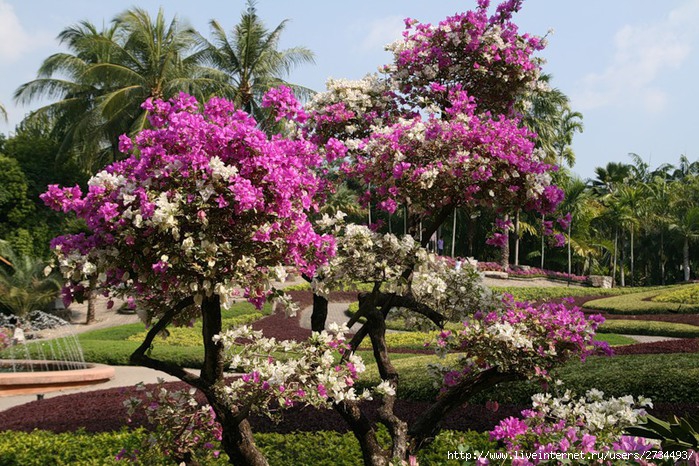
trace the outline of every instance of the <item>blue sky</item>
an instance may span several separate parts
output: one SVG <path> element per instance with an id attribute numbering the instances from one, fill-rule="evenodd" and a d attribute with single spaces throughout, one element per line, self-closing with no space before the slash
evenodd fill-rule
<path id="1" fill-rule="evenodd" d="M 540 54 L 548 60 L 543 70 L 553 75 L 553 84 L 571 97 L 574 109 L 584 114 L 585 131 L 573 141 L 578 161 L 572 170 L 584 178 L 594 177 L 593 169 L 610 161 L 629 162 L 628 152 L 637 153 L 653 167 L 663 163 L 677 163 L 682 153 L 692 160 L 699 159 L 699 94 L 696 90 L 699 63 L 699 0 L 525 0 L 523 10 L 514 18 L 522 31 L 542 35 L 553 29 L 548 48 Z M 316 65 L 299 68 L 288 79 L 320 91 L 328 77 L 355 79 L 375 70 L 390 58 L 382 46 L 400 36 L 405 16 L 432 23 L 448 15 L 473 8 L 475 1 L 377 0 L 330 1 L 310 0 L 258 0 L 258 13 L 270 28 L 285 19 L 290 19 L 282 39 L 282 47 L 304 45 L 316 53 Z M 245 5 L 244 0 L 221 2 L 202 0 L 140 1 L 131 4 L 115 0 L 0 0 L 0 100 L 8 110 L 10 123 L 0 122 L 0 132 L 9 133 L 31 108 L 14 106 L 11 95 L 19 85 L 34 78 L 42 60 L 61 49 L 54 37 L 64 28 L 86 18 L 100 26 L 133 4 L 155 13 L 162 4 L 168 18 L 176 15 L 207 35 L 209 19 L 217 19 L 227 30 L 236 24 Z"/>

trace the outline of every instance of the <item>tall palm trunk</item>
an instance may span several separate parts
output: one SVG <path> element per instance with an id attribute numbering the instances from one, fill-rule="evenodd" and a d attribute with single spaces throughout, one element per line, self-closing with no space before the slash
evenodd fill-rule
<path id="1" fill-rule="evenodd" d="M 96 307 L 97 289 L 96 291 L 97 283 L 97 277 L 95 276 L 89 279 L 89 284 L 87 302 L 87 312 L 85 324 L 88 325 L 94 323 L 96 320 Z"/>
<path id="2" fill-rule="evenodd" d="M 458 212 L 456 208 L 455 208 L 453 213 L 454 217 L 453 216 L 452 232 L 451 253 L 451 257 L 454 258 L 455 256 L 456 235 L 457 215 Z"/>
<path id="3" fill-rule="evenodd" d="M 515 241 L 514 264 L 515 266 L 519 266 L 519 257 L 520 235 L 520 210 L 517 210 L 515 218 Z"/>
<path id="4" fill-rule="evenodd" d="M 634 255 L 634 231 L 632 227 L 630 230 L 630 274 L 629 285 L 633 287 L 634 285 L 634 270 L 635 266 Z"/>
<path id="5" fill-rule="evenodd" d="M 665 286 L 665 261 L 666 261 L 664 249 L 664 232 L 661 227 L 660 238 L 660 264 L 661 280 L 661 284 Z"/>
<path id="6" fill-rule="evenodd" d="M 685 236 L 684 240 L 683 249 L 683 262 L 684 282 L 688 282 L 690 278 L 690 274 L 689 251 L 689 237 Z"/>
<path id="7" fill-rule="evenodd" d="M 623 231 L 622 230 L 620 241 L 620 286 L 625 288 L 625 273 L 624 269 L 626 256 L 625 253 L 625 244 Z"/>
<path id="8" fill-rule="evenodd" d="M 509 267 L 509 256 L 510 252 L 509 241 L 509 229 L 507 229 L 503 232 L 505 239 L 503 245 L 501 249 L 501 253 L 500 264 L 503 269 L 503 271 L 507 271 Z M 505 215 L 504 220 L 506 223 L 509 219 L 509 215 Z"/>
<path id="9" fill-rule="evenodd" d="M 540 268 L 544 270 L 545 252 L 545 238 L 543 222 L 545 221 L 545 217 L 546 216 L 542 215 L 542 221 L 541 242 L 541 259 Z"/>
<path id="10" fill-rule="evenodd" d="M 615 228 L 615 232 L 614 245 L 613 253 L 612 274 L 612 278 L 613 286 L 616 286 L 616 280 L 617 258 L 618 236 L 618 230 L 619 229 Z"/>
<path id="11" fill-rule="evenodd" d="M 572 220 L 568 225 L 568 242 L 567 246 L 568 260 L 568 274 L 570 275 L 572 272 L 572 261 L 571 240 L 571 230 Z"/>

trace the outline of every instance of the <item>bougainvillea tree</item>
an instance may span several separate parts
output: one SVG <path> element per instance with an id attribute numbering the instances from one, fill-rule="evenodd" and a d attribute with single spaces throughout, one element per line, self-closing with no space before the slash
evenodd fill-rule
<path id="1" fill-rule="evenodd" d="M 407 210 L 409 239 L 380 234 L 358 226 L 336 227 L 338 254 L 314 277 L 315 292 L 324 294 L 330 287 L 355 281 L 373 284 L 373 290 L 359 296 L 359 310 L 349 324 L 363 317 L 367 320 L 350 342 L 353 349 L 369 336 L 381 378 L 395 391 L 400 377 L 391 362 L 385 340 L 385 319 L 395 307 L 409 310 L 441 327 L 446 320 L 468 320 L 470 325 L 456 336 L 445 332 L 436 344 L 439 354 L 451 349 L 461 353 L 457 367 L 434 369 L 442 378 L 443 388 L 435 404 L 410 424 L 394 415 L 395 394 L 384 396 L 378 416 L 393 438 L 390 448 L 376 448 L 375 431 L 356 402 L 344 401 L 336 405 L 362 445 L 365 464 L 387 464 L 393 457 L 404 461 L 433 437 L 443 416 L 471 396 L 504 381 L 535 377 L 546 379 L 551 368 L 571 358 L 587 356 L 597 322 L 562 306 L 538 308 L 522 304 L 506 304 L 490 298 L 476 283 L 469 266 L 457 271 L 423 249 L 439 226 L 458 207 L 492 209 L 500 215 L 490 242 L 499 246 L 507 240 L 508 214 L 522 208 L 543 214 L 554 212 L 564 193 L 551 183 L 554 167 L 543 162 L 542 154 L 535 150 L 535 135 L 523 127 L 514 107 L 538 86 L 541 61 L 533 55 L 545 45 L 542 39 L 519 33 L 511 15 L 520 8 L 521 1 L 506 1 L 489 14 L 489 1 L 479 0 L 476 10 L 452 16 L 433 26 L 408 19 L 403 38 L 388 47 L 394 60 L 377 74 L 355 82 L 336 80 L 328 82 L 328 92 L 318 95 L 308 107 L 307 137 L 321 146 L 345 144 L 339 170 L 366 186 L 363 201 L 391 213 L 400 208 Z"/>
<path id="2" fill-rule="evenodd" d="M 255 120 L 223 99 L 211 99 L 200 112 L 196 100 L 184 94 L 171 101 L 147 101 L 143 106 L 149 111 L 151 128 L 143 131 L 133 140 L 123 136 L 119 148 L 130 156 L 92 177 L 86 194 L 78 188 L 49 187 L 42 200 L 58 210 L 74 212 L 86 222 L 91 233 L 59 237 L 52 243 L 61 270 L 68 281 L 63 295 L 67 301 L 83 291 L 84 280 L 96 277 L 99 284 L 108 294 L 134 300 L 148 322 L 154 322 L 144 341 L 131 357 L 131 361 L 178 377 L 204 392 L 223 428 L 223 445 L 230 458 L 240 464 L 266 464 L 255 447 L 246 417 L 250 409 L 243 403 L 231 403 L 222 388 L 225 356 L 223 343 L 213 337 L 221 334 L 221 308 L 238 296 L 260 306 L 270 297 L 283 297 L 269 286 L 273 280 L 282 278 L 289 264 L 310 275 L 334 253 L 334 238 L 316 233 L 306 215 L 313 206 L 319 181 L 311 169 L 321 161 L 317 147 L 302 139 L 270 138 L 257 128 Z M 150 358 L 148 351 L 155 336 L 170 324 L 187 324 L 198 317 L 203 321 L 204 364 L 199 377 L 174 364 Z"/>

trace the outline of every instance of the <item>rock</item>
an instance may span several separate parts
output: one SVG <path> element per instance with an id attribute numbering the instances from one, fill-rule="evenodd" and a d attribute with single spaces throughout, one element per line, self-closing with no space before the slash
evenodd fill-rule
<path id="1" fill-rule="evenodd" d="M 600 288 L 612 288 L 612 277 L 608 276 L 596 275 L 589 275 L 588 280 L 589 284 L 593 287 Z"/>
<path id="2" fill-rule="evenodd" d="M 507 279 L 509 276 L 507 272 L 495 271 L 486 271 L 482 272 L 483 276 L 490 278 Z"/>

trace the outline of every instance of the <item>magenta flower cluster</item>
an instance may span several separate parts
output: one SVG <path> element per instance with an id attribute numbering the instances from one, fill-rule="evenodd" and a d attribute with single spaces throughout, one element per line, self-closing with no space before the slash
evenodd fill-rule
<path id="1" fill-rule="evenodd" d="M 66 300 L 80 290 L 83 277 L 99 276 L 101 285 L 116 293 L 136 296 L 156 309 L 190 296 L 233 295 L 235 288 L 258 306 L 264 299 L 266 277 L 270 267 L 293 265 L 303 272 L 311 274 L 334 253 L 334 239 L 315 232 L 307 216 L 308 212 L 316 208 L 315 197 L 321 183 L 313 171 L 322 161 L 318 147 L 303 138 L 267 137 L 247 113 L 236 110 L 231 102 L 214 97 L 201 109 L 193 97 L 183 94 L 169 101 L 149 100 L 142 106 L 148 111 L 152 129 L 145 129 L 132 140 L 125 136 L 120 137 L 120 147 L 129 155 L 125 160 L 112 164 L 91 179 L 86 194 L 79 187 L 63 188 L 53 185 L 41 197 L 47 205 L 64 212 L 73 212 L 87 223 L 90 233 L 58 237 L 52 243 L 62 271 L 69 280 L 64 293 Z M 278 113 L 299 119 L 303 115 L 288 92 L 281 88 L 266 98 L 266 102 L 279 108 Z"/>
<path id="2" fill-rule="evenodd" d="M 515 302 L 507 296 L 503 302 L 504 310 L 487 312 L 476 312 L 473 317 L 463 322 L 464 329 L 454 332 L 446 330 L 436 336 L 436 348 L 438 352 L 455 351 L 462 354 L 470 360 L 457 370 L 443 371 L 444 387 L 456 385 L 463 378 L 494 367 L 501 372 L 515 372 L 526 378 L 546 381 L 550 379 L 549 369 L 573 359 L 585 360 L 587 356 L 594 354 L 612 354 L 607 342 L 594 341 L 595 331 L 605 319 L 598 315 L 586 316 L 578 307 L 568 308 L 565 303 L 545 303 L 535 307 L 527 302 Z"/>
<path id="3" fill-rule="evenodd" d="M 636 401 L 631 396 L 605 399 L 602 392 L 592 389 L 584 397 L 574 398 L 569 390 L 561 397 L 555 398 L 548 394 L 537 394 L 532 397 L 533 407 L 521 412 L 522 418 L 510 417 L 503 420 L 490 432 L 491 439 L 501 441 L 509 453 L 515 455 L 511 464 L 519 466 L 530 466 L 538 464 L 551 464 L 550 459 L 563 458 L 562 454 L 571 455 L 566 464 L 656 464 L 646 460 L 656 458 L 650 450 L 657 451 L 658 444 L 642 438 L 622 435 L 626 428 L 639 422 L 646 414 L 644 407 L 652 405 L 649 400 L 640 398 Z M 604 453 L 617 453 L 613 457 Z M 647 451 L 651 455 L 642 455 Z"/>

